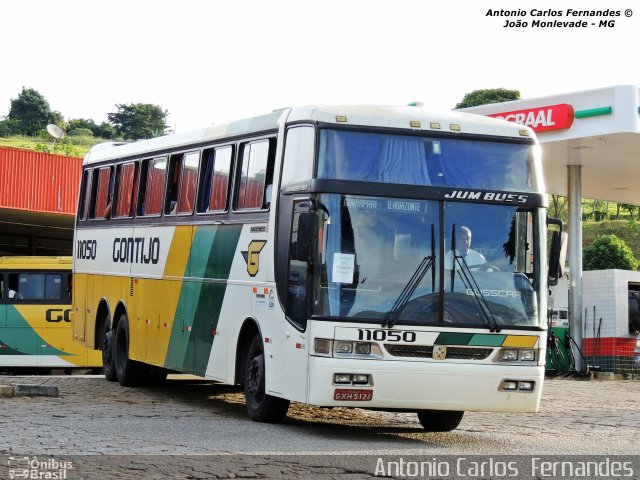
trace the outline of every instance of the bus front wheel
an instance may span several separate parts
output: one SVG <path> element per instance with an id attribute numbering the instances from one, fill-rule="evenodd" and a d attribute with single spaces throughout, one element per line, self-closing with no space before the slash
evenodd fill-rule
<path id="1" fill-rule="evenodd" d="M 451 431 L 457 428 L 463 418 L 464 412 L 462 411 L 446 411 L 426 410 L 422 410 L 417 412 L 418 419 L 426 431 L 435 432 L 444 432 Z"/>
<path id="2" fill-rule="evenodd" d="M 123 386 L 134 386 L 140 383 L 142 379 L 144 365 L 128 358 L 130 341 L 128 319 L 126 314 L 122 314 L 118 323 L 115 336 L 114 360 L 116 373 L 118 382 Z"/>
<path id="3" fill-rule="evenodd" d="M 102 353 L 103 373 L 107 381 L 117 381 L 114 357 L 114 331 L 111 327 L 110 315 L 105 320 L 102 339 Z"/>
<path id="4" fill-rule="evenodd" d="M 244 376 L 244 392 L 246 404 L 246 408 L 249 416 L 253 421 L 269 423 L 280 423 L 286 415 L 290 401 L 281 398 L 272 396 L 265 393 L 265 369 L 263 345 L 260 337 L 256 336 L 252 340 L 247 352 Z"/>

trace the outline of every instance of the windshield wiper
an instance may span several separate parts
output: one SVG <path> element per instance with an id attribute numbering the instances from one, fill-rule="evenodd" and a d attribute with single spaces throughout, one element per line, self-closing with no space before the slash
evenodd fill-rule
<path id="1" fill-rule="evenodd" d="M 435 260 L 435 233 L 434 224 L 431 224 L 431 255 L 423 258 L 421 262 L 405 286 L 396 300 L 390 311 L 386 313 L 382 326 L 390 328 L 396 324 L 400 314 L 411 298 L 413 294 L 430 268 L 432 269 L 432 293 L 435 292 L 435 269 L 432 268 Z"/>
<path id="2" fill-rule="evenodd" d="M 488 303 L 474 277 L 463 255 L 458 255 L 454 249 L 452 249 L 453 261 L 451 288 L 452 293 L 454 291 L 453 276 L 455 273 L 455 263 L 458 262 L 460 267 L 460 271 L 467 291 L 471 290 L 476 301 L 477 302 L 485 322 L 491 332 L 500 333 L 500 327 L 489 307 Z M 454 241 L 452 241 L 452 246 L 455 246 L 455 224 L 454 225 L 454 232 L 452 232 L 452 237 Z"/>

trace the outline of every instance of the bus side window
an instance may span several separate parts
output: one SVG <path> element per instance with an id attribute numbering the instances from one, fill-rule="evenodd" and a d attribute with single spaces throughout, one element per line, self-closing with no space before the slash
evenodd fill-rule
<path id="1" fill-rule="evenodd" d="M 113 188 L 112 173 L 112 166 L 99 168 L 93 170 L 93 184 L 91 200 L 91 204 L 93 208 L 91 212 L 91 218 L 96 219 L 105 219 L 110 217 L 111 209 L 111 204 Z"/>
<path id="2" fill-rule="evenodd" d="M 227 202 L 231 168 L 231 164 L 233 157 L 233 146 L 224 146 L 204 151 L 201 166 L 201 183 L 199 192 L 198 207 L 198 213 L 213 212 L 224 212 L 227 208 Z"/>
<path id="3" fill-rule="evenodd" d="M 145 160 L 142 164 L 140 187 L 138 202 L 138 215 L 143 216 L 156 215 L 160 215 L 162 208 L 162 203 L 166 174 L 167 160 L 163 157 L 159 157 L 153 159 Z"/>
<path id="4" fill-rule="evenodd" d="M 272 184 L 273 178 L 273 163 L 275 155 L 275 141 L 267 139 L 244 144 L 243 146 L 239 169 L 236 205 L 236 210 L 251 209 L 267 209 L 271 199 L 266 197 L 265 193 L 268 187 Z"/>
<path id="5" fill-rule="evenodd" d="M 123 217 L 127 218 L 132 216 L 133 212 L 132 206 L 133 204 L 133 198 L 135 198 L 135 187 L 137 179 L 137 163 L 128 163 L 123 165 L 118 165 L 116 173 L 116 185 L 115 189 L 116 193 L 116 199 L 114 217 Z"/>
<path id="6" fill-rule="evenodd" d="M 199 158 L 199 152 L 195 151 L 182 154 L 172 155 L 170 159 L 169 178 L 165 203 L 165 215 L 182 214 L 189 214 L 193 212 L 193 205 L 196 187 Z"/>
<path id="7" fill-rule="evenodd" d="M 78 215 L 77 213 L 78 220 L 82 221 L 86 220 L 87 214 L 87 206 L 89 194 L 90 193 L 89 186 L 91 176 L 91 170 L 87 170 L 83 172 L 81 186 L 81 190 L 78 199 Z"/>

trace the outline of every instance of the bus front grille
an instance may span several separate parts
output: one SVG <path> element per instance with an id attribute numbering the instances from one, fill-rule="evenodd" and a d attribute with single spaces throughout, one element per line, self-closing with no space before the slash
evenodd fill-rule
<path id="1" fill-rule="evenodd" d="M 433 346 L 422 345 L 390 344 L 384 344 L 385 348 L 390 355 L 400 357 L 408 357 L 433 358 Z M 447 347 L 446 354 L 446 359 L 483 360 L 490 356 L 494 349 L 488 348 L 464 347 Z"/>

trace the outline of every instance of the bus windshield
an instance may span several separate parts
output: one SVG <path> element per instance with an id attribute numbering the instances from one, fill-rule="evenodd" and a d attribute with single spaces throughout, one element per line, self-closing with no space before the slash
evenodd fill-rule
<path id="1" fill-rule="evenodd" d="M 347 179 L 361 181 L 430 186 L 443 186 L 480 189 L 511 190 L 526 192 L 537 191 L 538 178 L 533 157 L 533 145 L 529 143 L 513 143 L 452 138 L 425 137 L 406 135 L 323 129 L 320 135 L 318 166 L 318 178 L 329 179 Z"/>
<path id="2" fill-rule="evenodd" d="M 534 241 L 538 227 L 534 208 L 524 209 L 515 205 L 499 205 L 331 194 L 320 194 L 317 200 L 319 234 L 315 261 L 313 314 L 318 317 L 376 321 L 415 325 L 443 325 L 464 327 L 538 326 L 538 293 L 540 281 L 533 260 L 538 248 Z"/>

